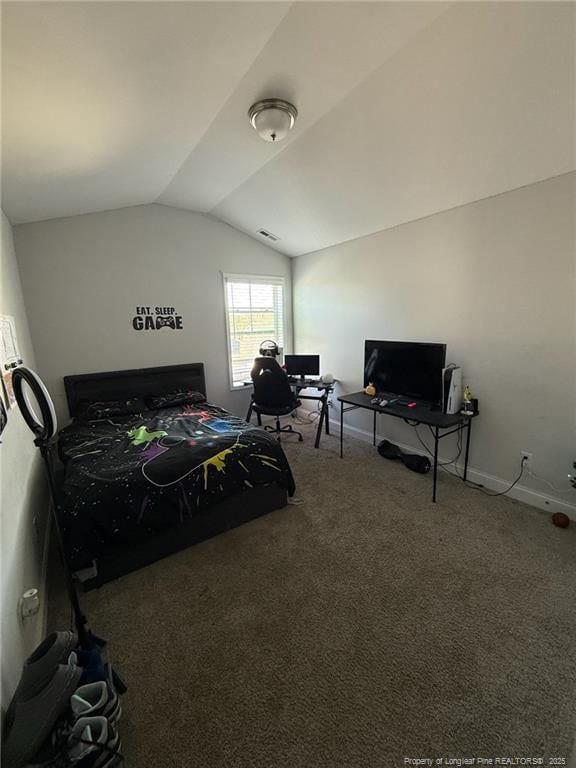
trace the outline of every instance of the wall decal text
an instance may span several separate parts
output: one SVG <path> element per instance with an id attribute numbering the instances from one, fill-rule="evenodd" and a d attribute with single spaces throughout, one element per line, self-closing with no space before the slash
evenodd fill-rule
<path id="1" fill-rule="evenodd" d="M 168 328 L 174 330 L 181 330 L 183 327 L 182 315 L 176 313 L 175 307 L 159 307 L 137 306 L 135 314 L 132 321 L 133 328 L 138 331 L 144 330 L 148 331 L 153 330 L 159 330 L 163 328 Z"/>

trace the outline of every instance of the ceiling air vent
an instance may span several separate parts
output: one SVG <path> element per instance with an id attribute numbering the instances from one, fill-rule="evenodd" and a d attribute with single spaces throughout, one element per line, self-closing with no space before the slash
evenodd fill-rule
<path id="1" fill-rule="evenodd" d="M 261 230 L 258 230 L 258 234 L 265 238 L 270 240 L 273 241 L 278 241 L 280 238 L 273 234 L 263 229 L 259 229 Z"/>

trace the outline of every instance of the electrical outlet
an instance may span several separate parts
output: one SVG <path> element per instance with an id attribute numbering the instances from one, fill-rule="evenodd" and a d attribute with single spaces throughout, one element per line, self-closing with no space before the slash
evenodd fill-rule
<path id="1" fill-rule="evenodd" d="M 520 456 L 521 454 L 521 460 L 525 460 L 524 461 L 523 465 L 525 469 L 527 469 L 531 468 L 533 460 L 533 455 L 531 452 L 525 451 L 521 451 Z"/>
<path id="2" fill-rule="evenodd" d="M 21 619 L 26 619 L 38 613 L 40 606 L 40 601 L 38 589 L 32 588 L 23 593 L 18 603 L 18 611 Z"/>

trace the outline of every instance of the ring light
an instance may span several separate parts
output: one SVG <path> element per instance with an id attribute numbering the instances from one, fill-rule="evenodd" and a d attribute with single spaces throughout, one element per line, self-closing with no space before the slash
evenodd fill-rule
<path id="1" fill-rule="evenodd" d="M 53 516 L 54 527 L 61 552 L 66 581 L 80 647 L 87 650 L 104 648 L 105 641 L 93 634 L 89 628 L 81 608 L 74 578 L 69 568 L 58 514 L 59 502 L 55 474 L 53 468 L 50 443 L 57 433 L 57 420 L 53 402 L 47 389 L 40 377 L 31 369 L 21 366 L 14 369 L 12 373 L 12 383 L 15 397 L 25 422 L 35 436 L 34 443 L 40 450 L 45 466 L 52 499 L 51 511 Z M 115 670 L 110 668 L 116 690 L 120 693 L 126 692 L 126 686 Z M 36 401 L 36 406 L 40 413 L 40 418 L 30 400 L 28 389 Z"/>
<path id="2" fill-rule="evenodd" d="M 23 367 L 17 367 L 12 374 L 12 382 L 17 403 L 27 425 L 36 437 L 44 441 L 50 441 L 57 433 L 57 420 L 53 402 L 48 391 L 40 377 L 33 370 Z M 41 416 L 40 420 L 31 403 L 25 383 L 33 395 L 40 410 Z"/>

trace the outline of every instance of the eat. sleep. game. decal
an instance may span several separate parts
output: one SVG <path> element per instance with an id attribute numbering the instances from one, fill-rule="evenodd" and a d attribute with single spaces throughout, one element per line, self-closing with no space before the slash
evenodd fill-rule
<path id="1" fill-rule="evenodd" d="M 182 316 L 176 313 L 175 307 L 157 307 L 137 306 L 135 315 L 132 321 L 133 328 L 138 331 L 152 331 L 166 328 L 174 330 L 181 330 L 183 327 Z"/>

